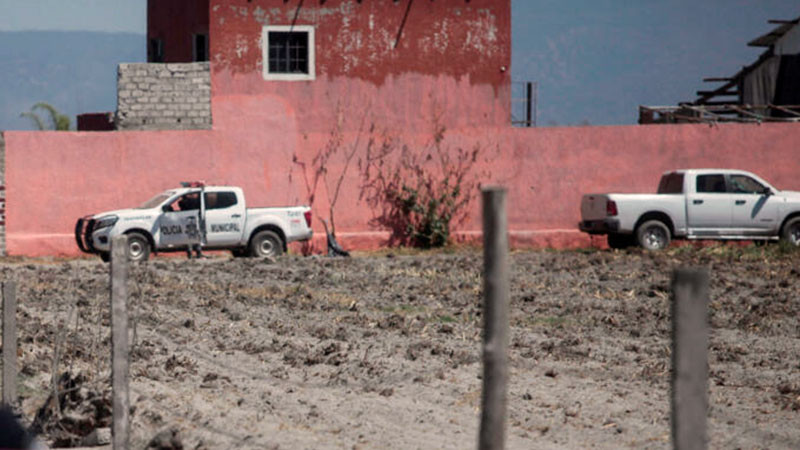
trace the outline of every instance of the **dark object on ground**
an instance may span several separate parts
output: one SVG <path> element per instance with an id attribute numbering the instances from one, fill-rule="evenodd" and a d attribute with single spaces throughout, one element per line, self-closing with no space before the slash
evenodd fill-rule
<path id="1" fill-rule="evenodd" d="M 334 235 L 329 231 L 327 223 L 323 218 L 321 220 L 325 229 L 327 240 L 327 255 L 333 257 L 341 256 L 344 257 L 350 257 L 349 252 L 341 248 L 336 240 Z"/>
<path id="2" fill-rule="evenodd" d="M 28 449 L 32 443 L 33 439 L 19 423 L 16 418 L 12 410 L 5 406 L 0 409 L 0 448 L 5 449 Z"/>
<path id="3" fill-rule="evenodd" d="M 162 450 L 183 450 L 183 445 L 178 435 L 178 430 L 174 429 L 169 429 L 160 432 L 152 438 L 147 447 L 147 449 Z"/>
<path id="4" fill-rule="evenodd" d="M 63 372 L 58 379 L 57 397 L 53 391 L 38 410 L 32 424 L 32 431 L 41 435 L 48 436 L 54 447 L 73 447 L 81 445 L 85 437 L 97 428 L 110 427 L 112 420 L 112 407 L 110 387 L 98 387 L 87 384 L 86 376 L 80 373 Z"/>

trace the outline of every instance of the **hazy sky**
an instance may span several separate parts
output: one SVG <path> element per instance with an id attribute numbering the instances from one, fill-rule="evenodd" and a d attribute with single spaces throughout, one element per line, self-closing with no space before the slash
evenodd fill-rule
<path id="1" fill-rule="evenodd" d="M 143 34 L 146 30 L 146 8 L 147 0 L 0 0 L 0 31 L 45 30 L 126 32 Z"/>
<path id="2" fill-rule="evenodd" d="M 800 0 L 513 0 L 512 78 L 518 81 L 536 81 L 538 85 L 538 125 L 615 124 L 637 123 L 639 105 L 675 105 L 679 102 L 696 100 L 696 91 L 717 88 L 719 83 L 704 83 L 702 78 L 731 76 L 747 65 L 752 64 L 765 49 L 748 47 L 746 43 L 778 26 L 766 23 L 770 19 L 794 19 L 800 16 Z"/>

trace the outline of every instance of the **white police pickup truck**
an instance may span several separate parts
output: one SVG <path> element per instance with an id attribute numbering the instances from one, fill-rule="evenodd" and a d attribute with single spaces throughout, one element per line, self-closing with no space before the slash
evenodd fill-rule
<path id="1" fill-rule="evenodd" d="M 99 254 L 104 261 L 109 260 L 111 237 L 124 234 L 128 236 L 128 256 L 131 261 L 146 261 L 151 253 L 178 251 L 186 251 L 199 245 L 202 249 L 217 250 L 231 250 L 234 256 L 275 257 L 285 252 L 289 242 L 308 240 L 312 237 L 311 220 L 311 209 L 306 206 L 288 207 L 246 208 L 245 199 L 242 188 L 227 186 L 204 186 L 201 182 L 183 183 L 183 187 L 162 192 L 136 208 L 105 212 L 80 218 L 75 225 L 75 238 L 80 249 L 85 252 Z"/>
<path id="2" fill-rule="evenodd" d="M 779 190 L 754 174 L 738 170 L 714 169 L 692 169 L 667 172 L 662 175 L 657 194 L 586 194 L 582 196 L 580 230 L 592 234 L 606 234 L 610 248 L 622 248 L 635 244 L 651 250 L 666 248 L 672 239 L 702 239 L 767 241 L 781 239 L 795 246 L 800 246 L 800 192 Z"/>

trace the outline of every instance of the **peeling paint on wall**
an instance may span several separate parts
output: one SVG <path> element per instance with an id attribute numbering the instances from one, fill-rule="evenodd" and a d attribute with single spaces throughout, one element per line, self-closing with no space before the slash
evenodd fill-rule
<path id="1" fill-rule="evenodd" d="M 212 0 L 211 52 L 213 92 L 215 96 L 247 95 L 269 97 L 277 96 L 301 106 L 298 114 L 324 118 L 332 114 L 325 105 L 330 100 L 352 95 L 352 91 L 337 91 L 341 83 L 330 83 L 343 77 L 353 80 L 346 85 L 358 92 L 370 90 L 357 85 L 389 86 L 393 89 L 377 89 L 375 104 L 395 104 L 401 98 L 404 104 L 424 104 L 431 100 L 419 97 L 431 95 L 446 108 L 456 104 L 452 98 L 474 98 L 475 106 L 448 113 L 448 117 L 470 114 L 475 115 L 449 122 L 448 127 L 468 123 L 506 125 L 509 119 L 510 93 L 510 72 L 500 69 L 510 67 L 510 0 L 472 0 L 464 6 L 463 0 L 375 2 L 358 2 L 354 0 L 327 0 L 323 2 L 282 2 L 253 0 L 245 6 L 234 0 Z M 315 51 L 316 81 L 290 85 L 264 81 L 260 71 L 264 64 L 261 37 L 263 27 L 290 24 L 315 26 Z M 440 80 L 426 86 L 397 84 L 407 79 L 406 74 L 422 75 L 421 80 L 437 80 L 451 78 L 457 81 L 458 91 L 441 91 Z M 398 126 L 415 121 L 414 117 L 408 116 Z M 494 96 L 485 97 L 487 86 Z"/>
<path id="2" fill-rule="evenodd" d="M 255 46 L 245 52 L 239 39 L 230 37 L 240 34 L 258 36 L 263 25 L 313 25 L 317 30 L 317 68 L 320 75 L 356 77 L 380 84 L 387 75 L 411 72 L 457 76 L 469 73 L 473 82 L 497 85 L 507 82 L 506 78 L 498 75 L 499 67 L 510 67 L 510 1 L 472 0 L 472 6 L 453 8 L 454 1 L 409 3 L 404 1 L 381 4 L 351 0 L 328 0 L 324 4 L 291 2 L 280 8 L 265 0 L 253 0 L 251 7 L 232 4 L 234 0 L 212 0 L 214 16 L 211 43 L 216 69 L 245 74 L 254 72 L 261 55 Z"/>
<path id="3" fill-rule="evenodd" d="M 464 42 L 464 49 L 473 49 L 484 53 L 490 56 L 497 50 L 498 32 L 496 17 L 491 14 L 491 10 L 478 10 L 478 19 L 466 20 L 467 36 Z"/>

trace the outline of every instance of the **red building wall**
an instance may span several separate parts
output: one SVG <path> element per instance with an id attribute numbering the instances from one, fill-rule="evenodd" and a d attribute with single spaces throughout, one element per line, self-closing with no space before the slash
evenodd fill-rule
<path id="1" fill-rule="evenodd" d="M 427 126 L 435 119 L 449 128 L 506 125 L 510 119 L 510 1 L 482 0 L 361 0 L 328 0 L 324 2 L 291 0 L 210 0 L 210 50 L 214 122 L 221 127 L 240 120 L 239 112 L 248 107 L 247 115 L 278 114 L 301 133 L 328 132 L 339 124 L 342 115 L 364 118 L 367 123 L 396 130 L 414 129 Z M 266 81 L 262 75 L 263 62 L 261 40 L 263 25 L 293 25 L 315 26 L 316 79 L 312 81 Z M 361 121 L 353 121 L 352 126 L 357 128 Z"/>
<path id="2" fill-rule="evenodd" d="M 303 136 L 295 129 L 284 129 L 269 117 L 249 116 L 242 120 L 252 124 L 248 133 L 237 130 L 90 133 L 76 132 L 6 132 L 6 236 L 9 255 L 74 255 L 78 253 L 72 234 L 75 219 L 84 215 L 139 204 L 158 191 L 175 186 L 180 180 L 203 179 L 213 183 L 241 185 L 251 205 L 276 206 L 301 203 L 312 204 L 315 218 L 327 218 L 335 180 L 344 172 L 343 187 L 336 204 L 337 236 L 346 248 L 372 248 L 385 243 L 390 234 L 374 222 L 381 209 L 370 205 L 364 197 L 364 179 L 357 163 L 348 164 L 339 154 L 327 163 L 327 175 L 313 188 L 313 160 L 330 137 L 324 134 Z M 799 124 L 729 124 L 712 127 L 701 125 L 587 127 L 527 129 L 487 128 L 447 132 L 441 148 L 454 154 L 457 149 L 479 145 L 482 150 L 473 171 L 486 183 L 499 183 L 509 187 L 508 216 L 512 245 L 570 247 L 590 245 L 589 237 L 577 231 L 580 195 L 586 192 L 654 192 L 661 172 L 672 169 L 694 167 L 729 167 L 755 171 L 781 189 L 800 190 L 800 164 L 796 159 L 800 128 Z M 457 227 L 457 238 L 478 239 L 480 235 L 480 206 L 477 200 L 470 205 L 466 220 Z M 343 145 L 357 150 L 356 159 L 363 158 L 369 140 L 355 131 L 341 136 Z M 424 132 L 392 136 L 398 146 L 428 145 L 431 136 Z M 319 244 L 324 244 L 321 223 L 315 219 L 314 226 Z M 264 143 L 271 143 L 272 153 L 263 152 Z"/>

